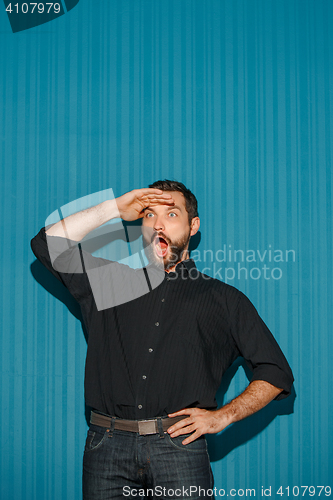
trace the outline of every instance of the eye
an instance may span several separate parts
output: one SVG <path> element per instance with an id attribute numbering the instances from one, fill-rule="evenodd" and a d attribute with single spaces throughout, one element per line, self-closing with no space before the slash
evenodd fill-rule
<path id="1" fill-rule="evenodd" d="M 152 212 L 148 212 L 146 215 L 146 218 L 152 218 L 153 217 L 153 213 Z"/>
<path id="2" fill-rule="evenodd" d="M 175 217 L 178 215 L 174 212 L 169 212 L 169 216 L 171 217 Z"/>

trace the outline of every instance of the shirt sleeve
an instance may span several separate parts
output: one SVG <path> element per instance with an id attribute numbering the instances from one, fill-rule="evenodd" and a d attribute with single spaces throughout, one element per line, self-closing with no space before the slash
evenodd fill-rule
<path id="1" fill-rule="evenodd" d="M 232 334 L 240 353 L 253 373 L 251 381 L 258 380 L 263 380 L 283 390 L 275 399 L 279 400 L 286 397 L 290 394 L 294 378 L 290 367 L 277 342 L 251 302 L 245 295 L 239 292 L 239 299 L 237 302 L 235 313 L 233 317 Z"/>
<path id="2" fill-rule="evenodd" d="M 90 260 L 100 260 L 85 252 L 83 258 L 83 253 L 79 243 L 68 239 L 55 236 L 46 235 L 47 228 L 43 227 L 35 237 L 31 241 L 31 247 L 33 252 L 36 257 L 56 278 L 62 282 L 77 301 L 85 300 L 92 292 L 86 271 L 86 266 Z M 93 268 L 93 262 L 89 263 Z"/>
<path id="3" fill-rule="evenodd" d="M 33 252 L 39 261 L 58 279 L 62 282 L 77 301 L 82 302 L 92 295 L 98 311 L 103 310 L 129 302 L 149 292 L 152 286 L 156 287 L 164 279 L 164 272 L 159 272 L 157 278 L 151 273 L 145 269 L 134 270 L 127 265 L 110 260 L 94 256 L 82 249 L 79 242 L 55 236 L 46 235 L 47 228 L 42 228 L 32 240 L 31 245 Z"/>

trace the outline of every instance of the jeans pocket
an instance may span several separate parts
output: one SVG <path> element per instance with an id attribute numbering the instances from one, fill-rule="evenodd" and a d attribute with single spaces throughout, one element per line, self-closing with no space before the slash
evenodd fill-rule
<path id="1" fill-rule="evenodd" d="M 205 436 L 201 436 L 192 442 L 186 445 L 181 444 L 190 434 L 181 435 L 174 438 L 171 438 L 170 434 L 165 434 L 171 445 L 175 448 L 182 451 L 193 453 L 203 453 L 201 452 L 207 453 L 207 444 Z"/>
<path id="2" fill-rule="evenodd" d="M 86 452 L 84 453 L 90 452 L 100 447 L 108 436 L 108 430 L 104 429 L 100 431 L 97 431 L 89 429 L 87 435 L 84 452 Z"/>

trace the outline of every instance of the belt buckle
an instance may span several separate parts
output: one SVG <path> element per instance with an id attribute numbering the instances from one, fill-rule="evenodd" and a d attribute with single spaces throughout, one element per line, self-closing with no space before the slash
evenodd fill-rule
<path id="1" fill-rule="evenodd" d="M 138 421 L 139 433 L 141 435 L 157 434 L 157 421 L 156 419 L 154 420 L 144 420 Z"/>

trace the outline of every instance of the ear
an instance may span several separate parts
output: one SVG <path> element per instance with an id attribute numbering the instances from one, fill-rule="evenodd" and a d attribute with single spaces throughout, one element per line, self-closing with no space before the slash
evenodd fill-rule
<path id="1" fill-rule="evenodd" d="M 191 229 L 190 236 L 191 236 L 195 235 L 198 231 L 200 227 L 200 221 L 199 217 L 194 217 L 191 222 Z"/>

